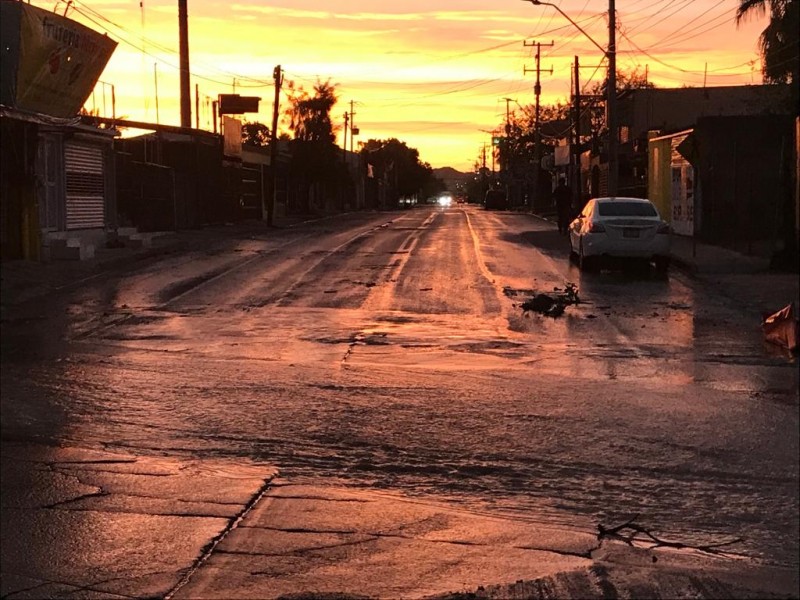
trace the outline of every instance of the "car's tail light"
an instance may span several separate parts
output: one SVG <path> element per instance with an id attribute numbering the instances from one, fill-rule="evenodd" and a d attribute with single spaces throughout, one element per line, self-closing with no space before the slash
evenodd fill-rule
<path id="1" fill-rule="evenodd" d="M 599 233 L 604 232 L 606 231 L 605 226 L 599 223 L 591 223 L 588 230 L 589 233 Z"/>
<path id="2" fill-rule="evenodd" d="M 670 225 L 666 223 L 662 223 L 658 228 L 657 230 L 657 234 L 669 234 L 671 233 L 671 229 Z"/>

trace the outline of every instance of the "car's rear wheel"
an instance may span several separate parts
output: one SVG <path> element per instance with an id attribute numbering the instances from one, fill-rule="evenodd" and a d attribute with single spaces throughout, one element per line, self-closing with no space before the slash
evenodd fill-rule
<path id="1" fill-rule="evenodd" d="M 660 274 L 667 274 L 669 269 L 670 263 L 670 257 L 666 256 L 657 256 L 654 260 L 656 271 Z"/>
<path id="2" fill-rule="evenodd" d="M 577 253 L 571 248 L 570 247 L 569 259 L 571 263 L 578 263 L 579 257 Z"/>
<path id="3" fill-rule="evenodd" d="M 593 257 L 589 257 L 584 254 L 584 251 L 582 241 L 579 247 L 578 258 L 578 264 L 581 271 L 590 271 L 594 265 L 594 261 Z"/>

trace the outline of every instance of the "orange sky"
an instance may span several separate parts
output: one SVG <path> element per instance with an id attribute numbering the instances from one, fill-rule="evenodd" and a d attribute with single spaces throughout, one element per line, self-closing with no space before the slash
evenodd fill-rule
<path id="1" fill-rule="evenodd" d="M 338 126 L 351 100 L 355 102 L 355 123 L 360 129 L 358 140 L 395 137 L 420 150 L 420 158 L 435 167 L 448 166 L 470 171 L 491 135 L 482 130 L 493 130 L 504 122 L 507 97 L 512 109 L 533 103 L 534 74 L 523 72 L 536 66 L 531 50 L 523 41 L 555 45 L 542 48 L 542 103 L 569 99 L 572 57 L 580 55 L 582 84 L 600 79 L 604 68 L 593 69 L 603 60 L 599 50 L 552 7 L 515 0 L 407 0 L 391 3 L 363 0 L 298 0 L 221 2 L 208 0 L 188 0 L 192 94 L 198 83 L 201 96 L 201 127 L 212 128 L 208 99 L 220 93 L 237 93 L 262 97 L 261 112 L 247 117 L 270 124 L 273 92 L 270 84 L 274 65 L 281 64 L 288 78 L 310 90 L 317 78 L 337 84 L 340 100 L 333 113 Z M 767 18 L 751 20 L 737 28 L 733 19 L 738 0 L 617 0 L 619 70 L 644 70 L 658 87 L 709 86 L 761 83 L 757 38 Z M 115 86 L 117 117 L 156 121 L 154 69 L 158 71 L 158 117 L 160 123 L 179 124 L 177 0 L 133 0 L 74 1 L 67 15 L 109 35 L 120 43 L 100 80 Z M 608 39 L 605 0 L 553 0 L 603 47 Z M 86 105 L 111 116 L 109 85 L 99 87 Z M 55 1 L 31 3 L 52 11 Z M 56 9 L 62 14 L 67 3 L 61 1 Z"/>

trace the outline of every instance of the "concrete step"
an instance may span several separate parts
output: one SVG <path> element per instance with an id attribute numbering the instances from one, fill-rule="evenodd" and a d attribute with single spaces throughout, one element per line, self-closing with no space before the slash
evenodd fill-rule
<path id="1" fill-rule="evenodd" d="M 79 237 L 64 237 L 58 236 L 49 238 L 47 248 L 49 249 L 48 256 L 49 260 L 89 260 L 95 257 L 95 245 L 88 241 Z"/>
<path id="2" fill-rule="evenodd" d="M 141 233 L 134 227 L 121 227 L 117 229 L 117 239 L 127 247 L 130 248 L 148 248 L 152 247 L 153 233 Z"/>

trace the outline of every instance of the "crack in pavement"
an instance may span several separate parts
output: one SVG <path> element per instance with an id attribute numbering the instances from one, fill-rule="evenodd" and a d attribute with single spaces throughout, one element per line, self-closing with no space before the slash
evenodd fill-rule
<path id="1" fill-rule="evenodd" d="M 600 543 L 595 546 L 590 548 L 584 552 L 561 550 L 550 548 L 531 546 L 513 546 L 517 549 L 540 551 L 553 553 L 564 556 L 582 558 L 590 560 L 594 560 L 593 553 L 601 548 L 603 544 Z"/>
<path id="2" fill-rule="evenodd" d="M 372 541 L 381 538 L 389 538 L 418 541 L 439 544 L 447 544 L 459 546 L 492 547 L 498 544 L 464 540 L 453 540 L 421 537 L 387 532 L 360 532 L 356 530 L 314 529 L 295 527 L 253 526 L 247 526 L 247 528 L 282 532 L 287 533 L 315 534 L 357 535 L 359 534 L 369 538 L 355 542 L 350 542 L 340 545 L 352 545 Z M 584 559 L 593 560 L 592 554 L 603 546 L 602 542 L 582 552 L 571 551 L 545 547 L 518 545 L 509 546 L 515 549 L 547 552 L 565 556 L 575 557 Z M 269 556 L 281 556 L 281 554 L 252 553 L 255 554 Z M 230 553 L 239 553 L 235 551 L 224 551 Z"/>
<path id="3" fill-rule="evenodd" d="M 220 554 L 238 555 L 245 556 L 272 557 L 280 558 L 290 556 L 300 556 L 310 552 L 326 550 L 358 545 L 376 541 L 379 536 L 370 536 L 366 534 L 364 539 L 349 541 L 344 541 L 339 543 L 300 548 L 279 553 L 271 552 L 241 551 L 243 550 L 218 550 Z"/>
<path id="4" fill-rule="evenodd" d="M 216 548 L 225 538 L 232 531 L 236 528 L 256 505 L 268 492 L 271 486 L 271 482 L 275 475 L 273 475 L 263 481 L 265 482 L 238 514 L 231 518 L 228 523 L 219 534 L 212 539 L 201 551 L 200 555 L 170 591 L 164 596 L 163 600 L 170 600 L 174 597 L 176 593 L 188 583 L 192 577 L 209 558 Z"/>
<path id="5" fill-rule="evenodd" d="M 134 458 L 130 459 L 101 459 L 81 461 L 82 460 L 68 461 L 54 461 L 46 463 L 52 467 L 60 466 L 77 465 L 81 466 L 85 465 L 102 464 L 134 464 L 138 462 L 138 460 Z"/>
<path id="6" fill-rule="evenodd" d="M 109 492 L 103 491 L 101 487 L 99 491 L 91 493 L 83 494 L 77 497 L 66 500 L 64 500 L 47 505 L 44 505 L 43 508 L 49 509 L 53 509 L 89 498 L 100 497 L 105 497 L 110 495 Z M 87 510 L 85 509 L 75 509 L 78 510 Z"/>
<path id="7" fill-rule="evenodd" d="M 305 495 L 286 495 L 274 496 L 274 495 L 270 498 L 278 500 L 290 499 L 295 500 L 315 500 L 331 502 L 358 503 L 372 503 L 372 500 L 356 498 L 332 498 L 323 496 Z M 276 484 L 271 487 L 278 487 Z"/>
<path id="8" fill-rule="evenodd" d="M 80 592 L 97 593 L 103 594 L 103 597 L 110 598 L 128 598 L 133 599 L 138 597 L 115 592 L 111 593 L 98 587 L 117 581 L 125 581 L 120 578 L 111 578 L 93 582 L 86 585 L 78 585 L 69 582 L 51 579 L 44 579 L 37 576 L 29 578 L 42 582 L 28 588 L 18 589 L 13 592 L 2 596 L 3 600 L 12 600 L 17 597 L 23 598 L 38 597 L 30 594 L 39 591 L 46 590 L 52 586 L 58 586 L 70 589 L 70 598 Z M 49 590 L 52 596 L 52 590 Z M 43 593 L 42 597 L 46 597 Z"/>

